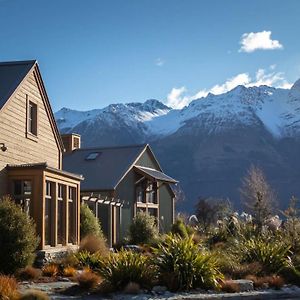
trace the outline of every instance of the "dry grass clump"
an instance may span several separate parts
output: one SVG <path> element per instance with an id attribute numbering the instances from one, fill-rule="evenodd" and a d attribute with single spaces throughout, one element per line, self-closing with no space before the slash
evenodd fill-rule
<path id="1" fill-rule="evenodd" d="M 253 262 L 253 263 L 238 265 L 237 265 L 232 269 L 231 274 L 232 277 L 238 279 L 247 277 L 249 275 L 257 275 L 263 272 L 263 268 L 261 264 L 257 262 Z"/>
<path id="2" fill-rule="evenodd" d="M 85 269 L 81 274 L 77 276 L 77 280 L 80 287 L 83 289 L 87 290 L 94 289 L 98 286 L 101 281 L 101 278 L 97 275 L 91 271 L 87 269 Z"/>
<path id="3" fill-rule="evenodd" d="M 283 278 L 280 276 L 270 276 L 258 277 L 253 275 L 249 275 L 245 278 L 252 281 L 253 281 L 253 286 L 258 289 L 263 288 L 268 288 L 266 287 L 277 289 L 281 289 L 285 283 Z"/>
<path id="4" fill-rule="evenodd" d="M 220 287 L 223 292 L 231 293 L 235 293 L 240 292 L 240 289 L 238 284 L 231 280 L 225 280 L 220 283 Z"/>
<path id="5" fill-rule="evenodd" d="M 75 268 L 71 266 L 68 266 L 64 268 L 62 272 L 63 276 L 68 277 L 73 277 L 77 274 L 77 270 Z"/>
<path id="6" fill-rule="evenodd" d="M 139 294 L 140 292 L 140 285 L 137 283 L 133 282 L 129 282 L 124 289 L 124 293 L 129 294 Z"/>
<path id="7" fill-rule="evenodd" d="M 54 277 L 58 275 L 59 269 L 57 265 L 55 264 L 49 264 L 45 266 L 44 266 L 42 270 L 43 276 L 52 277 Z"/>
<path id="8" fill-rule="evenodd" d="M 94 253 L 98 253 L 104 256 L 108 255 L 109 251 L 108 246 L 107 248 L 106 240 L 102 237 L 95 236 L 91 235 L 89 235 L 87 236 L 81 240 L 79 251 L 79 252 L 84 251 L 86 251 L 92 254 Z"/>
<path id="9" fill-rule="evenodd" d="M 41 277 L 42 273 L 40 269 L 35 268 L 31 266 L 28 266 L 19 270 L 18 271 L 16 275 L 21 280 L 27 280 L 29 281 L 39 279 L 37 278 Z"/>
<path id="10" fill-rule="evenodd" d="M 23 295 L 18 299 L 20 300 L 50 300 L 50 299 L 47 294 L 41 291 L 37 290 L 32 290 L 28 291 Z"/>
<path id="11" fill-rule="evenodd" d="M 0 299 L 3 300 L 13 300 L 18 299 L 19 294 L 18 291 L 18 284 L 15 278 L 10 276 L 0 275 Z"/>

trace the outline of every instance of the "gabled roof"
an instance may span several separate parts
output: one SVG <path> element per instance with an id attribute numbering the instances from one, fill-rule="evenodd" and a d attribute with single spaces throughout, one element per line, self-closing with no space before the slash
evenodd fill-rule
<path id="1" fill-rule="evenodd" d="M 123 177 L 148 146 L 149 145 L 138 145 L 118 147 L 114 147 L 77 149 L 70 153 L 64 154 L 63 159 L 63 169 L 71 172 L 83 174 L 85 179 L 81 184 L 81 191 L 88 191 L 114 190 Z M 94 153 L 99 153 L 95 159 L 86 159 Z"/>
<path id="2" fill-rule="evenodd" d="M 157 179 L 155 180 L 171 183 L 178 183 L 178 181 L 177 181 L 171 177 L 167 175 L 162 172 L 151 168 L 139 166 L 135 166 L 135 169 L 139 171 L 141 174 L 151 177 L 149 178 Z"/>
<path id="3" fill-rule="evenodd" d="M 39 69 L 38 65 L 36 60 L 29 60 L 27 61 L 20 61 L 4 62 L 0 62 L 0 111 L 19 87 L 30 71 L 34 68 L 37 82 L 41 93 L 42 98 L 46 107 L 47 112 L 50 119 L 51 126 L 54 132 L 57 144 L 61 151 L 64 151 L 64 148 L 62 140 L 58 130 L 57 126 L 46 91 Z"/>
<path id="4" fill-rule="evenodd" d="M 147 173 L 148 176 L 168 183 L 176 183 L 177 181 L 163 173 L 148 144 L 144 145 L 139 145 L 115 147 L 97 148 L 77 149 L 70 153 L 65 154 L 63 158 L 63 168 L 68 171 L 83 174 L 85 179 L 81 184 L 81 191 L 89 191 L 114 190 L 130 170 L 134 167 L 138 168 L 139 172 Z M 145 151 L 148 151 L 155 161 L 159 170 L 156 170 L 135 165 Z M 148 174 L 150 171 L 151 175 Z"/>
<path id="5" fill-rule="evenodd" d="M 36 62 L 34 59 L 29 61 L 4 62 L 0 63 L 0 111 L 4 105 L 25 77 L 35 64 Z"/>

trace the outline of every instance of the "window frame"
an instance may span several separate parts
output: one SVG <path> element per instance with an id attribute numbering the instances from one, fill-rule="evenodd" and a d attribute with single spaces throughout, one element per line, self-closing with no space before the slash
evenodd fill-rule
<path id="1" fill-rule="evenodd" d="M 30 100 L 27 94 L 27 107 L 26 126 L 26 137 L 32 140 L 37 142 L 38 138 L 38 118 L 39 112 L 38 114 L 39 108 L 38 103 L 35 101 L 31 99 Z M 34 115 L 31 113 L 34 112 Z"/>

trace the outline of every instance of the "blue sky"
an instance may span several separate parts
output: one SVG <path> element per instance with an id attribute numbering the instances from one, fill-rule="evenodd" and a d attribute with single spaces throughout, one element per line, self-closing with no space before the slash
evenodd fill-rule
<path id="1" fill-rule="evenodd" d="M 0 61 L 34 59 L 38 60 L 54 111 L 64 107 L 82 110 L 103 107 L 111 103 L 141 101 L 151 98 L 159 99 L 175 107 L 181 107 L 196 97 L 204 95 L 209 91 L 220 93 L 227 90 L 240 83 L 248 85 L 267 84 L 287 87 L 300 77 L 300 0 L 279 1 L 275 0 L 227 1 L 201 0 L 126 0 L 114 1 L 88 0 L 84 1 L 70 0 L 0 0 Z M 244 38 L 244 49 L 241 43 Z"/>

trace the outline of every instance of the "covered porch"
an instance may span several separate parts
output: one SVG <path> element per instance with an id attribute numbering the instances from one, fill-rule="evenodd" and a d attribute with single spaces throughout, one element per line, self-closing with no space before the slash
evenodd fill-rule
<path id="1" fill-rule="evenodd" d="M 78 175 L 50 167 L 45 163 L 40 163 L 36 164 L 10 165 L 6 166 L 8 177 L 8 188 L 9 194 L 16 203 L 20 204 L 25 212 L 35 220 L 37 233 L 40 238 L 39 250 L 48 251 L 62 250 L 71 247 L 77 247 L 80 241 L 80 181 L 84 178 L 80 175 Z"/>

